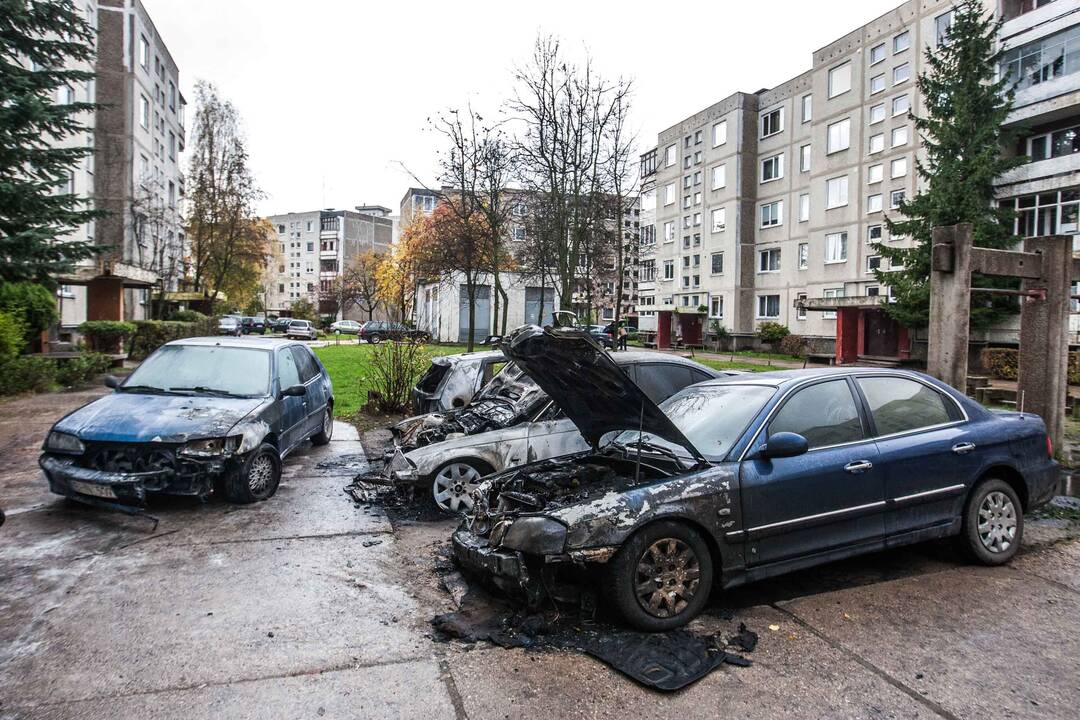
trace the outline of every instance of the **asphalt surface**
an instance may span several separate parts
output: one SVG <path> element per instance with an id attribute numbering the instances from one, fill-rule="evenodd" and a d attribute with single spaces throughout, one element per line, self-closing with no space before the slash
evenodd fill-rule
<path id="1" fill-rule="evenodd" d="M 271 501 L 237 508 L 218 501 L 161 503 L 152 508 L 160 523 L 74 506 L 48 493 L 35 465 L 38 448 L 51 421 L 101 392 L 93 391 L 22 399 L 0 405 L 0 502 L 10 515 L 0 531 L 0 718 L 368 718 L 647 717 L 1069 718 L 1080 704 L 1080 528 L 1064 520 L 1029 523 L 1024 552 L 1008 567 L 988 569 L 963 565 L 940 543 L 872 556 L 761 583 L 726 595 L 716 602 L 735 614 L 713 613 L 695 623 L 695 630 L 733 633 L 741 621 L 762 636 L 749 669 L 725 666 L 682 692 L 667 696 L 644 690 L 588 657 L 561 651 L 533 652 L 431 641 L 429 618 L 454 606 L 434 574 L 436 552 L 454 521 L 391 523 L 381 510 L 357 508 L 341 490 L 364 463 L 362 447 L 350 427 L 338 423 L 332 444 L 290 457 L 281 489 Z"/>

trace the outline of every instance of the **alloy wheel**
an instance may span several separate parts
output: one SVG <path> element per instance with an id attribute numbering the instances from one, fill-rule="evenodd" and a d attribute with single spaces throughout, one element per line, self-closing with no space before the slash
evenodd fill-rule
<path id="1" fill-rule="evenodd" d="M 252 493 L 258 495 L 264 492 L 269 485 L 272 479 L 274 471 L 274 463 L 271 457 L 267 454 L 262 454 L 252 460 L 251 464 L 248 471 L 248 486 Z"/>
<path id="2" fill-rule="evenodd" d="M 433 484 L 433 493 L 436 504 L 441 508 L 453 512 L 466 512 L 472 509 L 473 505 L 471 493 L 478 486 L 481 476 L 475 468 L 465 463 L 451 463 L 444 467 L 436 474 Z"/>
<path id="3" fill-rule="evenodd" d="M 978 533 L 981 541 L 986 549 L 993 553 L 999 553 L 1006 552 L 1012 545 L 1015 540 L 1018 523 L 1016 509 L 1012 501 L 1004 492 L 994 491 L 987 494 L 980 505 L 978 512 Z"/>
<path id="4" fill-rule="evenodd" d="M 639 559 L 635 575 L 635 594 L 643 609 L 649 614 L 658 618 L 672 617 L 683 611 L 697 593 L 701 575 L 699 559 L 691 547 L 678 538 L 662 538 L 651 544 Z"/>

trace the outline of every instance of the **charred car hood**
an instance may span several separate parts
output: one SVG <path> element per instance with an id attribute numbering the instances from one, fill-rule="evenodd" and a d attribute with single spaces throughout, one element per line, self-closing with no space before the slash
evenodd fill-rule
<path id="1" fill-rule="evenodd" d="M 191 438 L 223 437 L 242 419 L 264 402 L 262 398 L 239 398 L 142 394 L 136 393 L 116 392 L 99 399 L 71 413 L 56 424 L 54 430 L 75 435 L 84 440 L 107 442 L 184 442 Z"/>
<path id="2" fill-rule="evenodd" d="M 558 405 L 573 422 L 587 441 L 595 448 L 606 433 L 640 428 L 686 449 L 700 459 L 700 453 L 666 415 L 626 374 L 600 345 L 584 331 L 575 328 L 543 329 L 537 326 L 526 326 L 514 331 L 503 347 L 504 353 L 521 367 Z"/>

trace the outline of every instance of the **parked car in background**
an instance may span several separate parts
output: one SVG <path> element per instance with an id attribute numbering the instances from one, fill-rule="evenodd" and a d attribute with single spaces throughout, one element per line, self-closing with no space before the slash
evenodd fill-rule
<path id="1" fill-rule="evenodd" d="M 358 333 L 360 340 L 364 340 L 370 343 L 378 343 L 384 340 L 411 340 L 419 342 L 430 342 L 430 334 L 425 331 L 410 328 L 401 323 L 388 321 L 370 321 L 365 323 Z"/>
<path id="2" fill-rule="evenodd" d="M 330 325 L 330 331 L 335 333 L 352 334 L 359 334 L 362 325 L 359 322 L 351 320 L 339 320 Z"/>
<path id="3" fill-rule="evenodd" d="M 414 412 L 419 414 L 463 408 L 470 403 L 476 393 L 492 379 L 500 366 L 507 361 L 500 350 L 493 350 L 438 357 L 433 358 L 429 367 L 411 391 L 411 401 Z"/>
<path id="4" fill-rule="evenodd" d="M 265 333 L 266 329 L 264 319 L 260 317 L 248 316 L 241 317 L 241 325 L 243 334 L 257 334 L 261 335 Z"/>
<path id="5" fill-rule="evenodd" d="M 318 339 L 318 330 L 312 322 L 305 320 L 292 319 L 285 331 L 286 337 L 298 339 L 302 338 L 312 340 Z"/>
<path id="6" fill-rule="evenodd" d="M 455 413 L 440 413 L 413 419 L 422 429 L 410 435 L 416 439 L 434 441 L 410 450 L 398 447 L 390 457 L 383 472 L 389 480 L 431 488 L 436 503 L 445 510 L 461 512 L 472 508 L 472 493 L 483 476 L 529 462 L 588 449 L 589 443 L 553 397 L 542 391 L 518 365 L 511 363 L 488 385 L 471 406 Z M 689 385 L 719 377 L 723 374 L 685 358 L 645 351 L 607 354 L 590 336 L 578 329 L 553 331 L 574 336 L 591 353 L 600 353 L 624 382 L 639 388 L 649 397 L 661 401 Z M 571 352 L 553 352 L 545 361 L 579 373 L 586 383 L 593 375 L 591 368 Z M 509 342 L 530 332 L 546 332 L 532 325 L 514 332 Z M 410 437 L 405 421 L 397 427 L 399 437 Z M 596 388 L 596 402 L 606 402 L 605 388 Z M 511 379 L 502 377 L 508 370 L 517 374 Z"/>
<path id="7" fill-rule="evenodd" d="M 608 331 L 607 326 L 599 325 L 591 325 L 586 326 L 588 333 L 604 347 L 609 349 L 613 348 L 614 340 L 613 333 Z"/>
<path id="8" fill-rule="evenodd" d="M 285 333 L 293 320 L 293 318 L 287 317 L 282 317 L 274 321 L 270 328 L 271 331 L 277 333 Z"/>
<path id="9" fill-rule="evenodd" d="M 236 317 L 227 315 L 218 319 L 218 335 L 224 335 L 235 336 L 239 337 L 243 331 L 240 320 Z"/>
<path id="10" fill-rule="evenodd" d="M 143 503 L 150 494 L 206 496 L 220 491 L 232 503 L 249 503 L 270 498 L 279 486 L 282 459 L 308 439 L 317 444 L 329 443 L 333 430 L 333 390 L 330 377 L 314 353 L 302 344 L 280 339 L 229 340 L 212 338 L 195 338 L 169 342 L 150 355 L 122 382 L 111 376 L 105 383 L 115 391 L 65 416 L 52 427 L 45 441 L 39 463 L 53 492 L 85 503 L 115 507 Z"/>
<path id="11" fill-rule="evenodd" d="M 629 624 L 651 632 L 684 625 L 701 611 L 714 584 L 724 588 L 858 554 L 952 535 L 974 561 L 994 566 L 1013 558 L 1023 538 L 1023 515 L 1051 499 L 1061 476 L 1042 419 L 1019 412 L 991 412 L 941 382 L 915 372 L 872 368 L 838 368 L 739 375 L 691 386 L 658 405 L 630 382 L 609 357 L 567 337 L 531 333 L 513 340 L 505 350 L 563 409 L 588 441 L 587 450 L 532 463 L 492 476 L 475 491 L 472 512 L 453 538 L 455 556 L 467 567 L 512 590 L 552 580 L 561 563 L 586 563 L 586 573 L 602 577 L 607 599 Z M 579 358 L 576 364 L 550 362 L 561 353 Z M 531 568 L 546 568 L 541 578 Z"/>

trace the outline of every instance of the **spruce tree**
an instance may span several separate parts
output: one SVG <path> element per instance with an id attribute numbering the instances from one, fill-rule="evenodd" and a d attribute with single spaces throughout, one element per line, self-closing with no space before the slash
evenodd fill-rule
<path id="1" fill-rule="evenodd" d="M 89 243 L 65 238 L 78 227 L 98 215 L 86 200 L 64 191 L 71 174 L 93 150 L 83 144 L 72 146 L 72 137 L 84 128 L 81 118 L 97 106 L 86 102 L 61 103 L 58 98 L 62 88 L 78 88 L 94 77 L 93 73 L 73 67 L 93 60 L 94 30 L 69 0 L 0 0 L 0 282 L 32 281 L 53 287 L 55 274 L 70 270 L 76 262 L 92 255 L 97 249 Z"/>
<path id="2" fill-rule="evenodd" d="M 1000 150 L 1016 141 L 1016 130 L 1002 127 L 1012 107 L 1014 79 L 996 74 L 1002 51 L 997 48 L 997 34 L 1001 23 L 984 14 L 981 0 L 961 0 L 955 7 L 951 25 L 942 44 L 925 50 L 927 68 L 916 81 L 925 112 L 921 117 L 910 113 L 926 154 L 915 166 L 925 189 L 899 206 L 900 218 L 885 218 L 890 237 L 905 236 L 915 241 L 911 248 L 901 248 L 882 241 L 873 246 L 894 267 L 902 266 L 902 270 L 879 269 L 874 272 L 878 282 L 891 286 L 895 301 L 886 306 L 889 316 L 909 327 L 925 327 L 929 321 L 932 228 L 969 222 L 973 227 L 973 241 L 976 246 L 1008 250 L 1019 240 L 1011 233 L 1013 213 L 997 206 L 993 182 L 1003 173 L 1027 161 L 1024 157 L 1004 157 Z M 985 329 L 1018 309 L 1014 298 L 974 294 L 972 300 L 971 329 Z M 1010 279 L 977 277 L 972 286 L 1016 286 Z"/>

